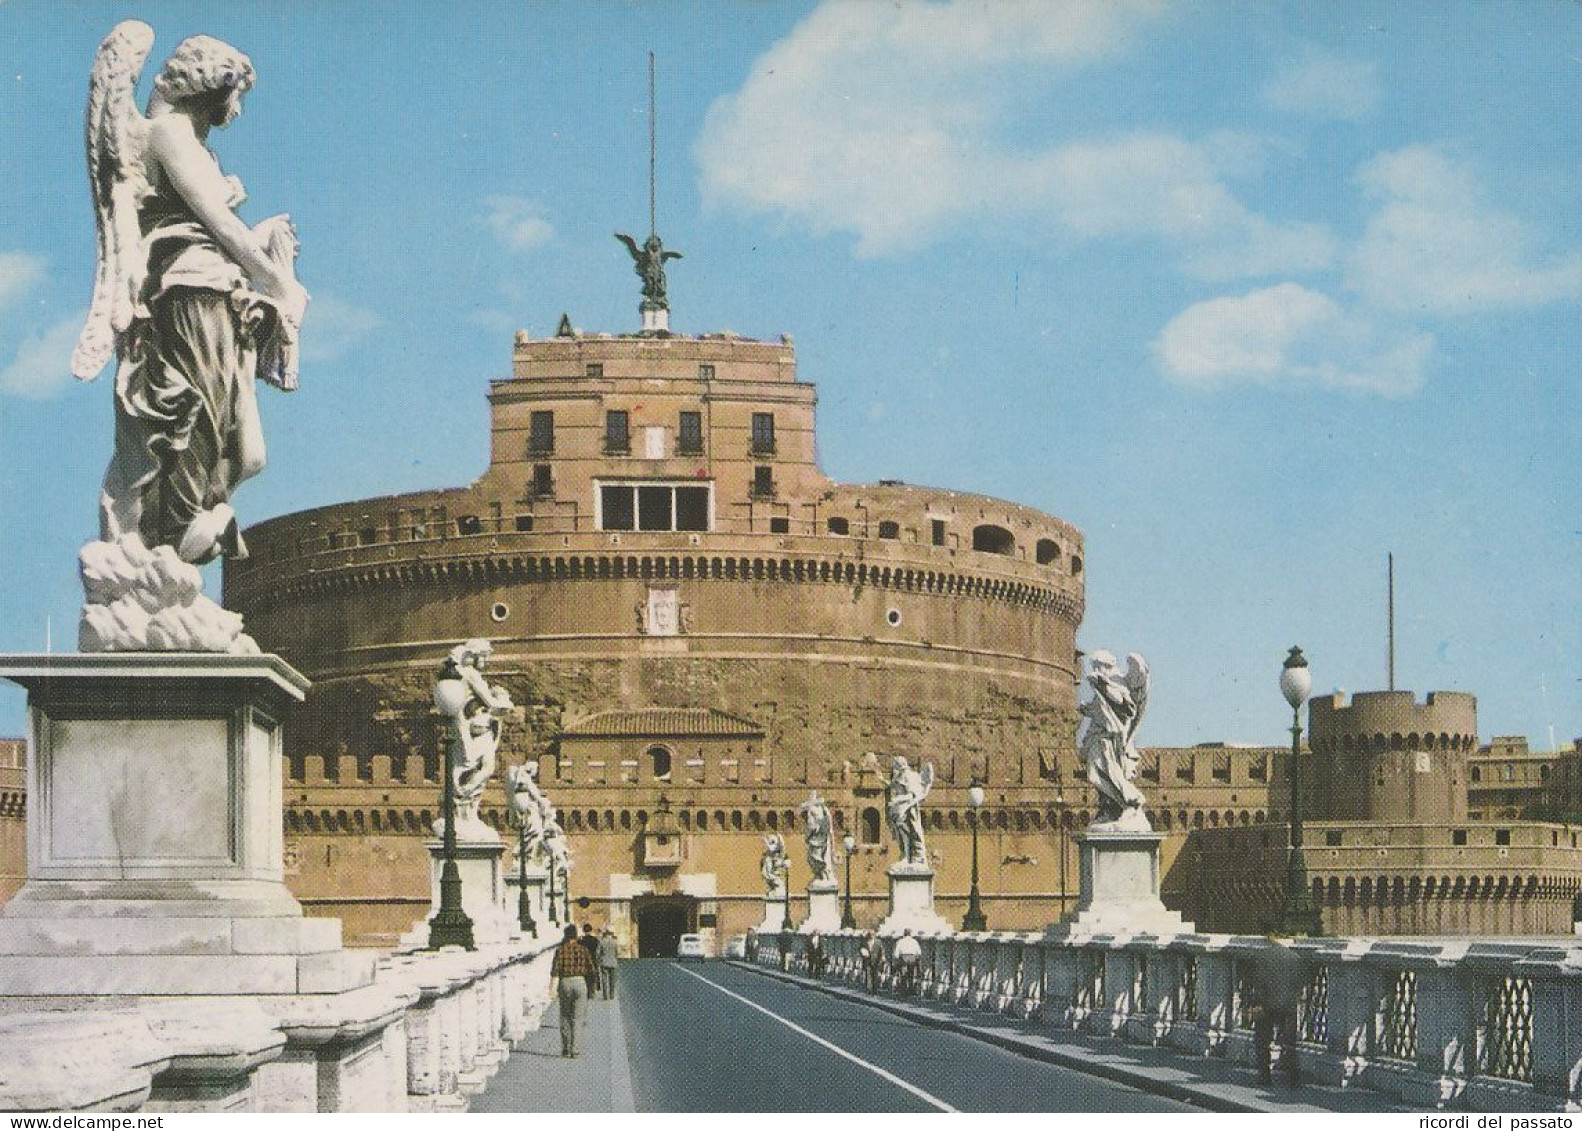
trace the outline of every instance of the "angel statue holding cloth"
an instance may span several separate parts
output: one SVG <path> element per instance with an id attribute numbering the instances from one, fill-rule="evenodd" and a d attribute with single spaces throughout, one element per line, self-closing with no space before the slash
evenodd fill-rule
<path id="1" fill-rule="evenodd" d="M 229 498 L 240 483 L 261 471 L 266 456 L 255 394 L 259 379 L 288 391 L 296 386 L 298 333 L 309 297 L 294 275 L 298 242 L 288 217 L 280 214 L 249 228 L 235 212 L 246 196 L 238 179 L 226 176 L 208 146 L 209 133 L 234 121 L 256 76 L 247 56 L 217 39 L 198 35 L 183 40 L 155 78 L 145 116 L 135 105 L 135 86 L 155 39 L 147 24 L 126 20 L 106 37 L 93 64 L 86 121 L 87 156 L 98 231 L 98 264 L 91 309 L 71 362 L 75 377 L 90 381 L 115 356 L 115 444 L 100 496 L 101 539 L 112 544 L 134 534 L 145 551 L 168 545 L 183 562 L 200 564 L 221 555 L 246 556 Z"/>
<path id="2" fill-rule="evenodd" d="M 1146 707 L 1151 684 L 1148 666 L 1141 654 L 1129 653 L 1124 677 L 1117 672 L 1114 655 L 1101 649 L 1090 656 L 1088 682 L 1094 694 L 1078 708 L 1086 723 L 1079 745 L 1089 780 L 1098 793 L 1097 812 L 1090 828 L 1123 831 L 1151 831 L 1144 809 L 1144 796 L 1133 783 L 1141 760 L 1134 738 Z"/>

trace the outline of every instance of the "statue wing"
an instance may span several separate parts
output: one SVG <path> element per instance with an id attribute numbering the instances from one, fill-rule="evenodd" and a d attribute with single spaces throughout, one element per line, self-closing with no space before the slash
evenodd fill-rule
<path id="1" fill-rule="evenodd" d="M 667 250 L 662 252 L 661 261 L 672 259 L 680 259 L 684 257 L 679 251 Z"/>
<path id="2" fill-rule="evenodd" d="M 1127 734 L 1128 740 L 1134 736 L 1143 717 L 1151 687 L 1151 677 L 1147 663 L 1141 654 L 1133 652 L 1127 655 L 1127 668 L 1125 683 L 1133 701 L 1134 711 L 1128 725 Z"/>
<path id="3" fill-rule="evenodd" d="M 625 245 L 633 259 L 640 262 L 642 257 L 642 253 L 636 241 L 630 236 L 624 233 L 614 233 L 615 237 Z"/>
<path id="4" fill-rule="evenodd" d="M 131 19 L 118 24 L 100 46 L 91 72 L 89 97 L 85 120 L 85 141 L 97 232 L 97 267 L 91 308 L 72 357 L 72 373 L 80 380 L 93 380 L 115 351 L 117 336 L 125 331 L 133 319 L 146 268 L 136 205 L 148 186 L 142 157 L 147 121 L 135 106 L 135 86 L 155 39 L 150 26 Z"/>

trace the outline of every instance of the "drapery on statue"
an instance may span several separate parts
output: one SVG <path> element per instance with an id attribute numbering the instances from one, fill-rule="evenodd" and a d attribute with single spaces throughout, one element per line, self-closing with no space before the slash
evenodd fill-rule
<path id="1" fill-rule="evenodd" d="M 101 492 L 101 539 L 109 544 L 135 534 L 146 549 L 169 545 L 187 563 L 202 563 L 221 555 L 246 556 L 229 500 L 236 487 L 264 467 L 265 452 L 254 387 L 259 379 L 289 391 L 297 385 L 298 334 L 309 296 L 295 278 L 296 235 L 287 216 L 274 216 L 249 229 L 234 212 L 246 197 L 240 181 L 224 174 L 206 142 L 211 129 L 233 122 L 256 75 L 247 56 L 219 40 L 200 35 L 184 39 L 156 77 L 145 117 L 135 106 L 135 86 L 154 41 L 153 31 L 139 21 L 125 21 L 102 42 L 93 66 L 86 120 L 87 153 L 98 235 L 98 263 L 91 310 L 71 361 L 75 377 L 91 381 L 115 354 L 115 450 Z"/>
<path id="2" fill-rule="evenodd" d="M 783 839 L 778 833 L 772 833 L 764 837 L 764 848 L 761 860 L 761 873 L 765 882 L 767 895 L 771 897 L 785 898 L 788 890 L 788 860 Z"/>
<path id="3" fill-rule="evenodd" d="M 482 672 L 493 650 L 488 640 L 474 639 L 454 648 L 444 662 L 434 690 L 434 702 L 447 719 L 449 734 L 447 745 L 447 769 L 453 776 L 458 834 L 465 828 L 485 835 L 481 839 L 492 839 L 496 835 L 481 820 L 478 813 L 482 792 L 495 771 L 497 750 L 501 734 L 500 716 L 514 705 L 505 689 L 487 683 Z"/>
<path id="4" fill-rule="evenodd" d="M 1139 653 L 1128 653 L 1125 677 L 1118 675 L 1113 654 L 1100 650 L 1089 657 L 1091 696 L 1079 709 L 1087 723 L 1080 744 L 1088 778 L 1099 794 L 1096 816 L 1090 827 L 1134 831 L 1152 831 L 1144 811 L 1144 797 L 1133 783 L 1141 759 L 1134 737 L 1144 713 L 1150 689 L 1150 674 L 1145 660 Z"/>
<path id="5" fill-rule="evenodd" d="M 816 791 L 811 791 L 809 798 L 798 808 L 804 820 L 806 852 L 811 874 L 811 881 L 815 883 L 829 881 L 833 875 L 832 836 L 832 818 L 829 808 Z"/>
<path id="6" fill-rule="evenodd" d="M 896 756 L 891 761 L 891 775 L 886 787 L 886 801 L 888 824 L 899 849 L 900 863 L 926 866 L 928 862 L 920 806 L 931 790 L 934 780 L 934 769 L 932 763 L 925 764 L 921 772 L 912 770 L 906 757 Z"/>
<path id="7" fill-rule="evenodd" d="M 667 288 L 664 265 L 667 260 L 683 258 L 682 253 L 665 249 L 657 233 L 652 233 L 640 248 L 634 238 L 624 233 L 615 233 L 615 237 L 626 246 L 633 259 L 636 272 L 643 281 L 642 290 L 644 301 L 642 305 L 644 309 L 668 309 Z"/>

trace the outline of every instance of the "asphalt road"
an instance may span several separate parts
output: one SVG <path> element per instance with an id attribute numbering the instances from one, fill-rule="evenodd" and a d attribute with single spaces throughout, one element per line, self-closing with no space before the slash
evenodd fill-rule
<path id="1" fill-rule="evenodd" d="M 849 1003 L 718 962 L 678 963 L 667 959 L 622 962 L 620 1000 L 637 1111 L 803 1112 L 1020 1111 L 1190 1112 L 1198 1109 L 1060 1067 L 1024 1058 L 963 1036 L 921 1026 L 867 1006 Z"/>

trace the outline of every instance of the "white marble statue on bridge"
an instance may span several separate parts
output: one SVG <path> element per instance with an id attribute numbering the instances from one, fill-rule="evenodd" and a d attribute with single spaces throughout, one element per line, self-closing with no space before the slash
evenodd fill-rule
<path id="1" fill-rule="evenodd" d="M 812 791 L 809 797 L 798 809 L 804 820 L 806 853 L 810 869 L 812 883 L 824 883 L 832 881 L 834 868 L 832 848 L 832 817 L 828 806 L 816 791 Z"/>
<path id="2" fill-rule="evenodd" d="M 764 848 L 761 859 L 761 873 L 765 882 L 768 897 L 782 900 L 786 898 L 789 863 L 783 838 L 777 833 L 772 833 L 764 837 Z"/>
<path id="3" fill-rule="evenodd" d="M 493 650 L 490 641 L 476 638 L 454 648 L 445 661 L 435 685 L 434 700 L 448 724 L 447 769 L 453 776 L 458 834 L 469 833 L 472 839 L 492 839 L 497 836 L 482 821 L 478 812 L 483 792 L 496 770 L 496 755 L 501 735 L 501 716 L 513 706 L 510 695 L 501 687 L 487 683 L 482 673 Z"/>
<path id="4" fill-rule="evenodd" d="M 1141 760 L 1134 738 L 1146 707 L 1151 683 L 1148 665 L 1140 653 L 1129 653 L 1124 677 L 1117 672 L 1114 655 L 1101 649 L 1090 656 L 1088 681 L 1094 694 L 1079 707 L 1086 724 L 1079 743 L 1089 780 L 1098 793 L 1097 813 L 1090 829 L 1146 832 L 1152 830 L 1143 809 L 1145 798 L 1133 783 Z"/>
<path id="5" fill-rule="evenodd" d="M 537 765 L 525 762 L 508 770 L 509 794 L 509 805 L 522 827 L 521 853 L 525 861 L 532 862 L 542 853 L 548 818 L 553 820 L 554 812 L 547 798 L 537 783 Z"/>
<path id="6" fill-rule="evenodd" d="M 888 824 L 899 849 L 900 863 L 927 867 L 928 861 L 920 806 L 931 790 L 935 775 L 932 763 L 925 764 L 920 772 L 913 770 L 905 756 L 892 758 L 890 778 L 886 787 L 886 805 Z"/>

